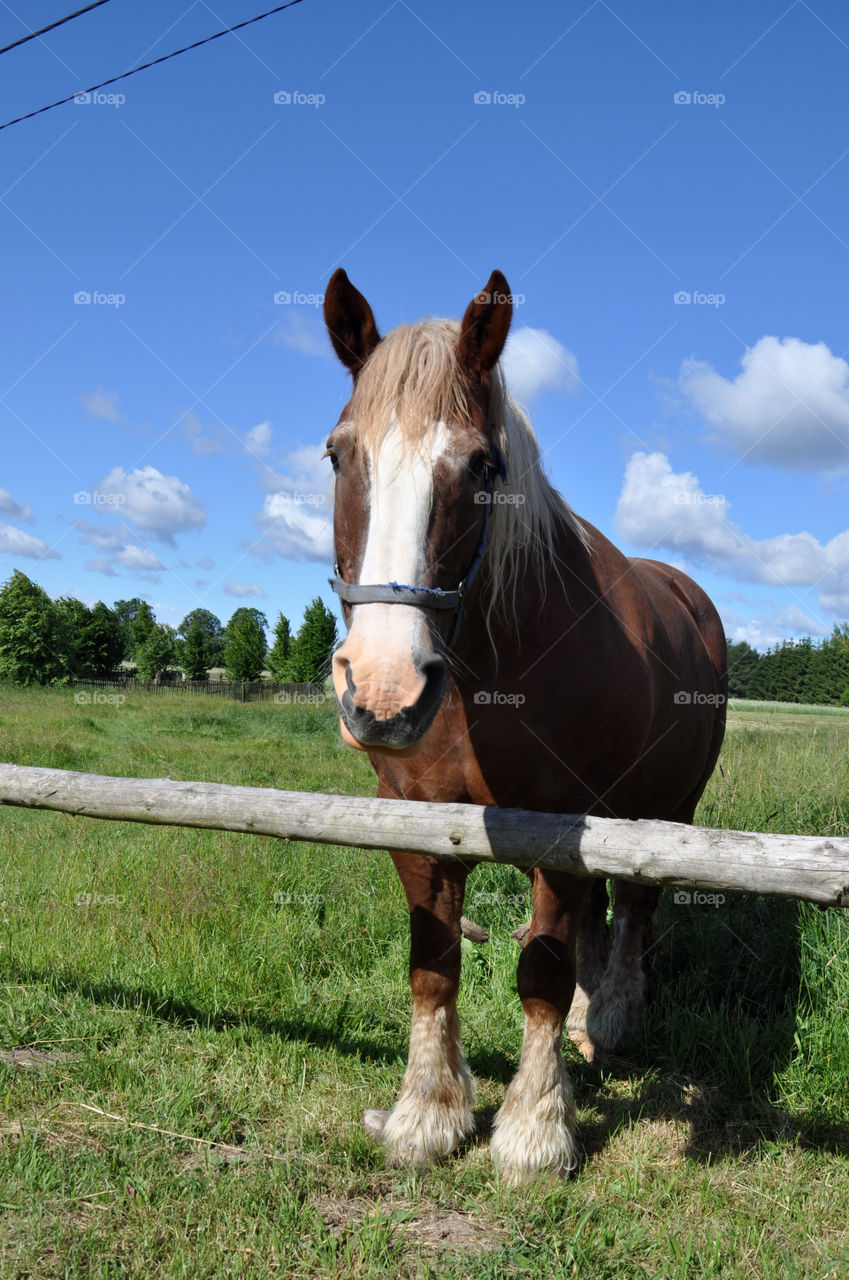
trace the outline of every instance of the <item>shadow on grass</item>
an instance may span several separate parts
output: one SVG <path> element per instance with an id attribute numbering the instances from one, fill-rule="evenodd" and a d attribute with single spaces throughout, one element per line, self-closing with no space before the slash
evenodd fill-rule
<path id="1" fill-rule="evenodd" d="M 672 893 L 664 894 L 654 927 L 655 942 L 648 957 L 648 1001 L 642 1024 L 625 1057 L 593 1065 L 581 1062 L 573 1066 L 578 1106 L 595 1109 L 599 1118 L 582 1124 L 581 1137 L 589 1162 L 606 1148 L 616 1130 L 647 1120 L 676 1121 L 683 1126 L 681 1154 L 700 1160 L 745 1154 L 768 1142 L 788 1143 L 849 1154 L 849 1125 L 793 1114 L 776 1103 L 777 1079 L 798 1053 L 801 927 L 798 902 L 728 894 L 719 906 L 679 904 Z M 623 1097 L 616 1085 L 623 1080 L 635 1085 L 632 1097 Z"/>
<path id="2" fill-rule="evenodd" d="M 237 1030 L 263 1037 L 273 1036 L 294 1043 L 303 1043 L 341 1055 L 388 1066 L 407 1059 L 407 1035 L 385 1040 L 349 1035 L 340 1024 L 340 1015 L 327 1010 L 327 1016 L 321 1021 L 295 1017 L 274 1018 L 239 1010 L 220 1009 L 214 1012 L 192 1003 L 163 996 L 160 992 L 114 982 L 92 982 L 81 978 L 69 969 L 47 970 L 13 965 L 6 970 L 11 980 L 27 984 L 43 984 L 59 988 L 64 993 L 73 992 L 98 1005 L 131 1010 L 181 1028 L 198 1028 L 221 1032 Z M 515 1068 L 511 1060 L 497 1051 L 487 1050 L 479 1056 L 471 1055 L 469 1061 L 473 1072 L 509 1079 Z"/>
<path id="3" fill-rule="evenodd" d="M 766 1140 L 849 1154 L 849 1126 L 791 1113 L 775 1104 L 776 1080 L 797 1051 L 800 936 L 798 903 L 733 895 L 718 907 L 677 905 L 672 894 L 665 895 L 655 922 L 655 941 L 648 958 L 648 1002 L 641 1026 L 625 1058 L 612 1058 L 595 1066 L 570 1057 L 569 1066 L 582 1119 L 579 1134 L 587 1163 L 600 1156 L 618 1130 L 653 1120 L 678 1122 L 682 1127 L 681 1154 L 700 1160 L 751 1152 Z M 278 1037 L 380 1065 L 394 1065 L 406 1058 L 407 1035 L 381 1038 L 353 1034 L 345 1025 L 346 1006 L 317 1017 L 270 1017 L 241 1010 L 210 1010 L 151 990 L 118 983 L 85 981 L 73 972 L 16 968 L 9 976 L 19 981 L 44 983 L 77 993 L 97 1004 L 130 1009 L 180 1027 Z M 514 1075 L 518 1062 L 493 1047 L 481 1047 L 468 1059 L 475 1076 L 506 1084 Z M 489 1107 L 477 1110 L 477 1140 L 485 1139 L 496 1113 Z"/>

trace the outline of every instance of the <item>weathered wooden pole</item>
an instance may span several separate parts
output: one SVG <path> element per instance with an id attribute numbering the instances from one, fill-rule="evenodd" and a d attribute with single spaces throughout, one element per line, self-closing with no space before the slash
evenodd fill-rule
<path id="1" fill-rule="evenodd" d="M 610 876 L 657 885 L 680 885 L 695 890 L 740 891 L 808 900 L 825 905 L 849 907 L 849 839 L 717 830 L 647 819 L 625 820 L 484 807 L 466 804 L 442 804 L 296 792 L 189 781 L 114 777 L 0 763 L 0 804 L 51 810 L 94 818 L 226 830 L 295 840 L 378 849 L 400 849 L 470 862 L 485 861 L 562 870 L 578 875 Z"/>

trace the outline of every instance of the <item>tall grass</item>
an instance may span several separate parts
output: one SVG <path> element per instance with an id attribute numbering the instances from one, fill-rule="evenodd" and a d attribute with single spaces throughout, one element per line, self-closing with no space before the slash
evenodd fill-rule
<path id="1" fill-rule="evenodd" d="M 465 1046 L 478 1084 L 479 1137 L 462 1154 L 426 1174 L 391 1171 L 359 1128 L 365 1106 L 390 1106 L 403 1076 L 409 1020 L 407 907 L 388 857 L 362 851 L 6 809 L 0 815 L 0 1147 L 0 1276 L 400 1276 L 819 1277 L 849 1275 L 845 1228 L 849 1159 L 849 929 L 841 912 L 738 895 L 715 908 L 679 905 L 665 893 L 649 957 L 651 1004 L 627 1056 L 596 1068 L 570 1058 L 586 1160 L 576 1180 L 509 1191 L 496 1181 L 486 1150 L 486 1129 L 517 1063 L 522 1012 L 515 994 L 516 945 L 509 934 L 530 912 L 526 877 L 511 868 L 479 867 L 471 878 L 467 911 L 492 931 L 486 947 L 464 946 L 461 1010 Z M 68 690 L 0 691 L 1 756 L 12 761 L 121 775 L 189 778 L 281 788 L 374 794 L 374 779 L 365 757 L 342 747 L 331 708 L 256 704 L 205 705 L 136 694 L 120 705 L 79 707 Z M 849 834 L 847 732 L 799 718 L 793 730 L 769 730 L 732 711 L 729 736 L 696 820 L 711 825 L 777 831 Z"/>

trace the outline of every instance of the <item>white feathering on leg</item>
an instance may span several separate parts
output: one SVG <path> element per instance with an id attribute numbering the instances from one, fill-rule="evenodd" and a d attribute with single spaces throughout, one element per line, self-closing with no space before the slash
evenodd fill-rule
<path id="1" fill-rule="evenodd" d="M 575 1112 L 570 1081 L 560 1052 L 561 1030 L 548 1023 L 533 1022 L 526 1018 L 520 1066 L 506 1093 L 504 1102 L 496 1118 L 491 1145 L 492 1157 L 508 1181 L 522 1181 L 540 1173 L 567 1174 L 577 1166 L 578 1156 L 575 1135 Z"/>
<path id="2" fill-rule="evenodd" d="M 394 1163 L 424 1165 L 450 1154 L 474 1128 L 471 1107 L 473 1096 L 472 1079 L 460 1045 L 457 1012 L 441 1007 L 432 1012 L 413 1011 L 409 1057 L 400 1096 L 383 1129 L 383 1142 L 389 1149 L 391 1159 Z"/>

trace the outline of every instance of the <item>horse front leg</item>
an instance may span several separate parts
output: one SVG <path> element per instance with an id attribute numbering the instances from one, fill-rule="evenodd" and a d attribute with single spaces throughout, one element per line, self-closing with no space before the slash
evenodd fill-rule
<path id="1" fill-rule="evenodd" d="M 578 1157 L 575 1133 L 575 1113 L 570 1082 L 561 1053 L 562 1029 L 574 995 L 576 972 L 576 933 L 590 887 L 590 881 L 536 868 L 533 881 L 533 915 L 530 933 L 519 960 L 517 982 L 526 1018 L 519 1067 L 496 1118 L 491 1145 L 492 1158 L 508 1181 L 521 1181 L 543 1172 L 565 1174 L 576 1168 Z"/>
<path id="2" fill-rule="evenodd" d="M 626 1041 L 638 1023 L 645 1002 L 645 980 L 643 961 L 647 936 L 660 893 L 660 889 L 625 881 L 616 881 L 614 897 L 614 938 L 609 963 L 602 979 L 590 998 L 587 1019 L 588 1038 L 596 1049 L 609 1052 L 619 1049 Z"/>
<path id="3" fill-rule="evenodd" d="M 461 915 L 468 867 L 421 855 L 395 852 L 391 854 L 408 899 L 411 931 L 410 973 L 413 1007 L 408 1063 L 399 1097 L 391 1113 L 366 1112 L 366 1129 L 388 1147 L 390 1163 L 423 1166 L 448 1155 L 473 1131 L 471 1076 L 461 1048 L 456 1004 L 459 985 L 461 957 Z"/>
<path id="4" fill-rule="evenodd" d="M 601 982 L 610 958 L 611 940 L 607 919 L 608 895 L 606 878 L 592 880 L 577 934 L 576 947 L 576 981 L 575 990 L 566 1025 L 569 1037 L 588 1061 L 594 1061 L 595 1048 L 588 1036 L 587 1023 L 590 1000 Z"/>

